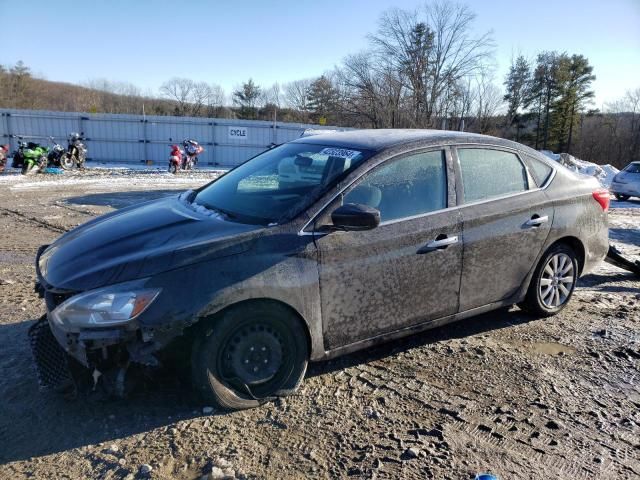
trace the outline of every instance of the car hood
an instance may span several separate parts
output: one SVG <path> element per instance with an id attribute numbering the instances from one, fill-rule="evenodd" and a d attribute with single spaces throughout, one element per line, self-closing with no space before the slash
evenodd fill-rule
<path id="1" fill-rule="evenodd" d="M 47 286 L 62 290 L 82 291 L 144 277 L 196 263 L 240 253 L 250 248 L 257 232 L 265 227 L 231 222 L 200 206 L 195 206 L 175 196 L 115 211 L 97 218 L 65 234 L 43 252 L 38 261 L 38 274 Z"/>

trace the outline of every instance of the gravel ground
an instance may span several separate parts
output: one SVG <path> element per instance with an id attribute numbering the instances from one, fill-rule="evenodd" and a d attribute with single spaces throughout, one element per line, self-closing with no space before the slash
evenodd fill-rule
<path id="1" fill-rule="evenodd" d="M 60 233 L 114 208 L 200 185 L 219 174 L 213 171 L 174 176 L 162 172 L 97 169 L 75 174 L 22 177 L 10 171 L 0 178 L 0 479 L 32 478 L 177 479 L 218 478 L 406 478 L 471 479 L 479 472 L 491 472 L 503 479 L 628 479 L 640 477 L 640 282 L 629 274 L 605 264 L 583 279 L 570 306 L 554 318 L 542 320 L 524 314 L 516 308 L 494 312 L 328 362 L 312 365 L 299 394 L 254 410 L 226 414 L 198 404 L 174 374 L 163 372 L 125 401 L 107 401 L 87 395 L 72 402 L 38 391 L 26 334 L 28 327 L 44 312 L 42 303 L 33 292 L 34 271 L 33 260 L 38 245 L 53 241 Z M 640 202 L 612 202 L 611 239 L 627 254 L 640 254 Z"/>

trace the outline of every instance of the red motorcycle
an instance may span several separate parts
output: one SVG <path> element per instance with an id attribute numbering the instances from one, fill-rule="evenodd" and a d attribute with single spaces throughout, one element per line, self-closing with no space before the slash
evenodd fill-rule
<path id="1" fill-rule="evenodd" d="M 1 145 L 0 148 L 0 173 L 2 173 L 5 169 L 7 158 L 7 157 L 9 150 L 9 145 Z"/>
<path id="2" fill-rule="evenodd" d="M 204 148 L 196 141 L 191 139 L 184 139 L 183 144 L 185 154 L 183 159 L 182 168 L 186 170 L 190 170 L 194 168 L 197 163 L 197 156 L 204 152 Z"/>
<path id="3" fill-rule="evenodd" d="M 182 150 L 181 150 L 179 146 L 174 144 L 175 145 L 170 145 L 171 149 L 169 160 L 169 172 L 172 173 L 177 174 L 179 170 L 183 168 L 183 158 L 184 154 Z"/>

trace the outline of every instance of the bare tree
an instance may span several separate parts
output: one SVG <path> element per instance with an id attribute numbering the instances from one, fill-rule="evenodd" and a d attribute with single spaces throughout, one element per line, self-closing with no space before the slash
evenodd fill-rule
<path id="1" fill-rule="evenodd" d="M 163 96 L 176 102 L 177 104 L 176 113 L 180 116 L 188 115 L 191 110 L 192 97 L 195 89 L 195 84 L 192 79 L 174 77 L 161 85 L 160 91 Z"/>
<path id="2" fill-rule="evenodd" d="M 309 92 L 314 79 L 304 79 L 300 80 L 295 80 L 284 85 L 284 103 L 290 108 L 297 110 L 301 116 L 300 121 L 307 121 L 309 113 Z"/>
<path id="3" fill-rule="evenodd" d="M 466 6 L 439 0 L 426 4 L 422 10 L 411 12 L 395 8 L 388 11 L 382 16 L 377 33 L 370 38 L 379 60 L 390 63 L 397 71 L 405 86 L 410 90 L 413 115 L 416 126 L 433 126 L 437 108 L 441 108 L 451 102 L 443 97 L 454 92 L 462 79 L 475 75 L 492 58 L 493 44 L 490 32 L 474 37 L 471 32 L 475 14 Z"/>
<path id="4" fill-rule="evenodd" d="M 344 61 L 342 68 L 337 70 L 337 77 L 341 91 L 341 105 L 344 113 L 357 117 L 364 117 L 372 128 L 393 128 L 399 126 L 400 121 L 399 116 L 403 90 L 403 85 L 395 70 L 389 65 L 379 65 L 368 51 L 347 57 Z"/>
<path id="5" fill-rule="evenodd" d="M 491 128 L 495 126 L 495 117 L 499 110 L 504 104 L 504 97 L 502 92 L 498 86 L 493 82 L 493 77 L 485 71 L 474 78 L 474 88 L 475 92 L 474 99 L 474 103 L 475 119 L 477 123 L 476 131 L 483 134 L 492 133 Z"/>

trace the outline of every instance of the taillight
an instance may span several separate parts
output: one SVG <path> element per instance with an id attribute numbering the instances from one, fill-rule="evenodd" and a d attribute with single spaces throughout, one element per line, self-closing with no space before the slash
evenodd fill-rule
<path id="1" fill-rule="evenodd" d="M 610 194 L 608 190 L 604 189 L 600 189 L 595 191 L 592 193 L 593 197 L 600 205 L 604 211 L 608 211 L 609 207 L 610 199 Z"/>

